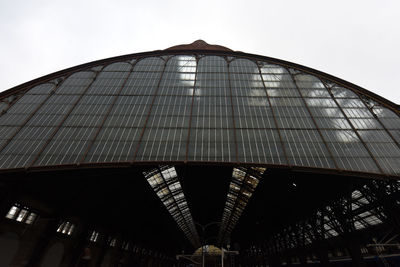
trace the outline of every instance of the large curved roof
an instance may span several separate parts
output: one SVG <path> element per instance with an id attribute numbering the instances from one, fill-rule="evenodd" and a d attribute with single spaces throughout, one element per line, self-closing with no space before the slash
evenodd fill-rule
<path id="1" fill-rule="evenodd" d="M 75 168 L 103 166 L 120 166 L 147 163 L 190 163 L 246 165 L 253 165 L 314 171 L 338 172 L 365 176 L 400 177 L 400 119 L 398 106 L 362 88 L 324 73 L 306 67 L 276 59 L 238 52 L 219 46 L 209 46 L 200 40 L 193 44 L 173 47 L 166 50 L 128 55 L 89 63 L 52 74 L 21 85 L 0 94 L 0 169 L 4 171 L 51 168 Z"/>

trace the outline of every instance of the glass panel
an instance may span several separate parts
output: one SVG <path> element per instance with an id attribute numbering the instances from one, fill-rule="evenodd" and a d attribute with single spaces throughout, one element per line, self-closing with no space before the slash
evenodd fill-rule
<path id="1" fill-rule="evenodd" d="M 106 72 L 130 72 L 130 70 L 132 65 L 128 63 L 124 62 L 115 62 L 117 63 L 112 63 L 106 66 L 103 71 Z"/>
<path id="2" fill-rule="evenodd" d="M 328 91 L 325 87 L 323 83 L 316 77 L 311 75 L 303 74 L 299 74 L 294 76 L 296 83 L 298 86 L 301 92 L 304 97 L 325 97 L 330 98 L 330 95 Z"/>
<path id="3" fill-rule="evenodd" d="M 1 151 L 0 156 L 0 168 L 15 168 L 28 166 L 32 161 L 35 157 L 37 152 L 42 148 L 46 141 L 46 139 L 50 137 L 50 135 L 55 128 L 53 127 L 24 127 L 18 133 L 6 147 Z"/>
<path id="4" fill-rule="evenodd" d="M 40 85 L 39 85 L 32 88 L 26 92 L 26 95 L 46 95 L 50 94 L 50 92 L 55 88 L 55 84 L 45 83 Z M 59 78 L 60 80 L 62 79 L 60 78 Z"/>
<path id="5" fill-rule="evenodd" d="M 21 210 L 16 218 L 16 221 L 21 222 L 25 219 L 28 214 L 28 210 L 24 209 L 21 209 Z"/>
<path id="6" fill-rule="evenodd" d="M 10 219 L 14 219 L 17 214 L 19 213 L 20 209 L 20 208 L 16 206 L 12 206 L 8 212 L 6 216 L 6 218 Z"/>
<path id="7" fill-rule="evenodd" d="M 277 164 L 286 164 L 282 148 L 277 131 L 271 130 L 276 128 L 272 115 L 272 113 L 257 65 L 250 60 L 236 59 L 230 63 L 230 77 L 232 88 L 232 93 L 235 121 L 237 130 L 238 156 L 239 161 L 259 162 Z"/>
<path id="8" fill-rule="evenodd" d="M 17 131 L 19 127 L 14 127 L 0 126 L 0 147 L 3 147 L 11 136 Z"/>
<path id="9" fill-rule="evenodd" d="M 385 173 L 396 174 L 400 174 L 400 148 L 393 142 L 392 138 L 388 135 L 386 131 L 382 130 L 364 130 L 362 131 L 358 131 L 361 137 L 366 143 L 369 149 L 374 156 L 378 163 L 383 169 Z"/>
<path id="10" fill-rule="evenodd" d="M 186 146 L 189 123 L 189 117 L 191 108 L 192 98 L 190 94 L 193 90 L 194 81 L 196 66 L 196 58 L 189 56 L 176 56 L 169 59 L 160 83 L 160 90 L 163 94 L 158 94 L 154 101 L 148 121 L 138 153 L 136 160 L 184 160 L 186 155 Z M 174 91 L 173 96 L 167 94 Z"/>
<path id="11" fill-rule="evenodd" d="M 99 234 L 99 232 L 94 231 L 93 230 L 89 239 L 91 242 L 97 242 Z"/>
<path id="12" fill-rule="evenodd" d="M 400 130 L 389 130 L 389 131 L 395 140 L 399 143 L 400 143 Z"/>
<path id="13" fill-rule="evenodd" d="M 291 164 L 300 166 L 321 167 L 335 168 L 334 164 L 327 149 L 320 136 L 317 130 L 282 130 L 281 133 L 284 144 Z"/>
<path id="14" fill-rule="evenodd" d="M 4 114 L 3 113 L 9 106 L 9 104 L 5 102 L 1 101 L 0 104 L 0 114 Z"/>
<path id="15" fill-rule="evenodd" d="M 301 97 L 293 81 L 291 76 L 286 69 L 280 66 L 269 64 L 265 64 L 261 67 L 261 71 L 264 83 L 268 93 L 269 97 Z"/>
<path id="16" fill-rule="evenodd" d="M 257 162 L 277 164 L 287 164 L 282 147 L 280 143 L 278 132 L 275 130 L 259 129 L 261 130 L 253 129 L 238 129 L 237 131 L 238 147 L 239 161 L 247 162 Z"/>
<path id="17" fill-rule="evenodd" d="M 73 74 L 66 79 L 57 90 L 55 94 L 81 94 L 88 87 L 95 77 L 96 73 L 92 71 L 81 71 L 83 72 L 78 72 Z"/>
<path id="18" fill-rule="evenodd" d="M 73 224 L 71 224 L 68 230 L 67 235 L 72 235 L 73 231 L 74 233 L 75 225 Z"/>
<path id="19" fill-rule="evenodd" d="M 390 129 L 392 131 L 390 131 L 394 138 L 399 144 L 400 142 L 400 119 L 399 114 L 397 114 L 393 111 L 383 106 L 382 106 L 375 102 L 370 101 L 371 103 L 372 108 L 373 112 L 378 118 L 380 122 L 384 125 L 386 129 Z"/>
<path id="20" fill-rule="evenodd" d="M 375 215 L 371 215 L 367 217 L 364 217 L 363 220 L 370 225 L 375 225 L 383 223 L 382 220 L 381 220 L 377 217 Z"/>
<path id="21" fill-rule="evenodd" d="M 96 128 L 100 126 L 108 109 L 116 98 L 116 96 L 106 94 L 115 93 L 119 91 L 128 74 L 127 72 L 101 72 L 90 86 L 86 95 L 79 99 L 76 105 L 63 124 L 63 125 L 58 131 L 53 140 L 48 144 L 48 148 L 45 149 L 38 161 L 40 165 L 45 162 L 52 164 L 69 163 L 75 163 L 82 159 L 83 154 L 86 150 L 90 140 L 97 131 Z M 72 138 L 70 142 L 61 144 L 56 142 L 61 141 L 57 139 L 75 129 L 85 135 L 84 140 Z M 65 150 L 54 150 L 54 146 L 58 148 L 63 147 Z M 65 151 L 72 153 L 66 156 Z M 63 162 L 58 162 L 61 158 Z M 83 127 L 78 129 L 75 127 Z"/>
<path id="22" fill-rule="evenodd" d="M 363 171 L 372 172 L 379 172 L 378 168 L 370 156 L 368 152 L 355 133 L 351 131 L 341 130 L 321 130 L 325 140 L 327 141 L 331 151 L 335 158 L 340 168 L 351 170 Z"/>
<path id="23" fill-rule="evenodd" d="M 108 71 L 102 71 L 97 76 L 95 81 L 90 87 L 86 93 L 88 95 L 92 94 L 99 95 L 118 94 L 121 88 L 129 74 L 129 71 L 122 72 L 112 71 L 114 72 Z"/>
<path id="24" fill-rule="evenodd" d="M 274 108 L 276 118 L 278 123 L 278 127 L 283 128 L 297 128 L 297 129 L 301 128 L 305 129 L 316 128 L 306 108 L 302 99 L 298 98 L 271 98 L 271 103 L 273 110 Z"/>
<path id="25" fill-rule="evenodd" d="M 341 87 L 337 85 L 332 85 L 331 91 L 335 98 L 348 98 L 346 99 L 354 98 L 358 99 L 359 97 L 352 91 L 348 89 Z"/>
<path id="26" fill-rule="evenodd" d="M 188 156 L 190 160 L 211 161 L 232 161 L 235 157 L 232 114 L 232 109 L 230 101 L 230 93 L 228 79 L 228 72 L 227 63 L 224 58 L 213 56 L 206 56 L 199 59 L 197 78 L 193 101 L 193 116 L 191 126 L 191 130 Z"/>
<path id="27" fill-rule="evenodd" d="M 52 133 L 61 122 L 74 103 L 78 98 L 78 96 L 68 95 L 58 95 L 54 94 L 48 98 L 46 102 L 42 105 L 28 122 L 24 128 L 15 136 L 13 140 L 8 146 L 0 155 L 7 164 L 9 168 L 14 167 L 20 167 L 25 166 L 31 162 L 40 150 Z M 6 153 L 10 153 L 7 160 L 5 157 Z"/>
<path id="28" fill-rule="evenodd" d="M 47 93 L 51 90 L 53 90 L 55 86 L 51 84 L 45 84 L 39 85 L 30 90 L 35 90 L 37 94 L 26 94 L 23 96 L 14 104 L 8 109 L 6 113 L 0 115 L 0 147 L 2 147 L 7 143 L 9 138 L 14 135 L 17 131 L 27 120 L 38 107 L 45 101 L 48 96 L 47 95 L 39 94 L 37 93 L 43 92 Z M 9 143 L 1 152 L 0 157 L 1 158 L 0 165 L 4 168 L 8 168 L 19 167 L 19 159 L 15 159 L 13 155 L 11 155 L 16 145 L 21 146 L 20 144 L 14 144 Z M 25 162 L 26 158 L 21 159 L 21 163 Z M 20 138 L 17 133 L 16 138 Z"/>
<path id="29" fill-rule="evenodd" d="M 128 161 L 132 160 L 150 107 L 157 84 L 160 78 L 164 62 L 158 58 L 148 58 L 138 62 L 134 67 L 133 71 L 129 76 L 121 92 L 107 118 L 94 143 L 90 149 L 86 157 L 85 162 L 109 162 Z M 153 72 L 143 72 L 148 70 Z"/>
<path id="30" fill-rule="evenodd" d="M 25 221 L 26 224 L 33 224 L 37 217 L 37 213 L 36 215 L 35 213 L 31 212 Z"/>
<path id="31" fill-rule="evenodd" d="M 368 109 L 367 105 L 371 108 L 377 117 L 381 114 L 388 114 L 378 106 L 375 110 L 375 104 L 372 100 L 366 99 L 363 100 L 359 99 L 357 95 L 349 90 L 335 85 L 333 86 L 332 92 L 337 99 L 338 104 L 342 107 L 344 114 L 348 117 L 350 122 L 357 131 L 373 156 L 385 173 L 395 174 L 400 172 L 398 165 L 399 159 L 399 148 L 393 141 L 386 131 L 374 129 L 382 129 L 381 123 L 373 116 L 374 114 Z"/>
<path id="32" fill-rule="evenodd" d="M 97 130 L 97 128 L 91 127 L 62 127 L 55 135 L 42 153 L 39 159 L 37 160 L 35 165 L 44 165 L 65 164 L 69 163 L 80 162 L 82 155 L 90 140 L 90 138 Z"/>

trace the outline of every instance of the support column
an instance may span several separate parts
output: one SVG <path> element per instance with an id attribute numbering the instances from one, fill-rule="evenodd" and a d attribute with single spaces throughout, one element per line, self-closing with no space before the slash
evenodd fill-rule
<path id="1" fill-rule="evenodd" d="M 295 250 L 294 255 L 295 256 L 299 259 L 300 263 L 300 266 L 306 266 L 307 262 L 307 256 L 306 251 L 304 247 L 300 247 Z"/>
<path id="2" fill-rule="evenodd" d="M 292 263 L 292 256 L 293 255 L 289 254 L 288 255 L 287 254 L 285 258 L 286 260 L 286 266 L 291 266 L 289 267 L 293 266 Z"/>
<path id="3" fill-rule="evenodd" d="M 325 241 L 321 241 L 316 243 L 314 249 L 315 247 L 314 254 L 315 252 L 320 262 L 320 265 L 323 267 L 331 267 L 328 255 L 328 250 L 326 246 L 326 244 L 322 243 Z"/>
<path id="4" fill-rule="evenodd" d="M 109 235 L 107 234 L 105 234 L 103 238 L 102 246 L 101 247 L 98 258 L 97 258 L 95 266 L 101 266 L 102 263 L 107 252 L 109 248 L 108 241 Z"/>
<path id="5" fill-rule="evenodd" d="M 362 267 L 366 266 L 365 262 L 361 254 L 360 242 L 360 238 L 358 235 L 354 225 L 354 215 L 352 212 L 351 205 L 349 204 L 352 200 L 351 194 L 350 194 L 342 198 L 332 205 L 332 213 L 331 213 L 338 224 L 338 231 L 341 235 L 340 236 L 343 240 L 344 245 L 348 248 L 352 261 L 353 266 L 358 266 Z"/>
<path id="6" fill-rule="evenodd" d="M 88 181 L 81 185 L 74 193 L 70 195 L 70 198 L 63 199 L 60 203 L 56 203 L 53 208 L 53 213 L 48 215 L 48 223 L 43 232 L 38 239 L 34 248 L 27 262 L 26 267 L 36 267 L 40 266 L 40 264 L 50 243 L 57 233 L 57 230 L 59 225 L 60 219 L 64 217 L 66 210 L 70 205 L 71 200 L 76 199 L 81 196 L 89 185 Z"/>
<path id="7" fill-rule="evenodd" d="M 366 264 L 363 258 L 361 251 L 360 243 L 353 237 L 354 238 L 347 238 L 346 242 L 350 255 L 352 259 L 352 266 L 365 267 L 366 267 Z"/>
<path id="8" fill-rule="evenodd" d="M 77 266 L 81 259 L 84 251 L 88 243 L 89 230 L 89 226 L 86 222 L 82 227 L 80 232 L 77 238 L 77 241 L 73 246 L 69 254 L 70 255 L 69 260 L 69 266 Z M 94 260 L 93 258 L 92 261 Z"/>
<path id="9" fill-rule="evenodd" d="M 48 246 L 55 235 L 58 227 L 59 221 L 58 219 L 50 219 L 45 229 L 36 242 L 36 244 L 26 265 L 28 267 L 36 267 L 40 266 L 41 261 L 45 253 Z"/>
<path id="10" fill-rule="evenodd" d="M 116 245 L 113 249 L 114 250 L 112 254 L 112 259 L 113 263 L 115 266 L 119 266 L 120 263 L 121 265 L 121 261 L 124 256 L 124 255 L 122 247 L 123 243 L 120 236 L 119 238 L 118 236 L 117 240 Z"/>
<path id="11" fill-rule="evenodd" d="M 11 198 L 7 198 L 5 199 L 1 199 L 0 202 L 0 220 L 4 218 L 6 218 L 5 217 L 10 209 L 14 203 L 12 199 Z"/>
<path id="12" fill-rule="evenodd" d="M 16 194 L 12 188 L 0 185 L 0 220 L 4 218 L 7 214 L 10 209 L 15 202 L 16 198 Z"/>
<path id="13" fill-rule="evenodd" d="M 281 265 L 280 257 L 276 255 L 272 256 L 269 256 L 268 258 L 268 262 L 271 267 L 280 267 Z"/>
<path id="14" fill-rule="evenodd" d="M 298 255 L 299 260 L 300 262 L 300 266 L 304 267 L 307 266 L 307 256 L 306 254 L 302 254 L 302 253 Z"/>
<path id="15" fill-rule="evenodd" d="M 379 203 L 383 208 L 384 213 L 392 224 L 398 233 L 400 233 L 400 218 L 399 214 L 400 212 L 400 207 L 396 202 L 399 197 L 399 192 L 397 188 L 397 183 L 391 193 L 386 193 L 386 186 L 390 186 L 390 181 L 373 181 L 368 186 L 368 190 L 364 190 L 364 193 L 374 197 L 373 201 Z"/>
<path id="16" fill-rule="evenodd" d="M 324 267 L 328 267 L 331 266 L 329 261 L 328 254 L 327 250 L 322 249 L 318 251 L 317 250 L 317 255 L 320 261 L 320 265 Z"/>

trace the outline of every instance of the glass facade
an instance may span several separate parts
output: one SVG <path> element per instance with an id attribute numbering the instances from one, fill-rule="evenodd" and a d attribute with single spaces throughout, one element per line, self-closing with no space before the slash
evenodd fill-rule
<path id="1" fill-rule="evenodd" d="M 232 52 L 232 56 L 199 54 L 151 56 L 133 58 L 76 71 L 19 92 L 0 100 L 0 168 L 5 169 L 85 163 L 156 162 L 209 162 L 248 163 L 334 169 L 400 176 L 400 117 L 396 108 L 363 95 L 332 80 L 322 79 L 318 75 L 259 59 L 244 58 Z"/>

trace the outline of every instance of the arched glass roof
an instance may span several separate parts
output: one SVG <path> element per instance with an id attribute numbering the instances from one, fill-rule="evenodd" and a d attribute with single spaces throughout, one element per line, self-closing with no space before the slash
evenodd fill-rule
<path id="1" fill-rule="evenodd" d="M 171 51 L 131 55 L 117 59 L 102 61 L 48 77 L 31 85 L 22 86 L 17 90 L 11 90 L 0 99 L 0 169 L 27 168 L 100 164 L 130 164 L 148 162 L 189 162 L 243 164 L 365 173 L 394 176 L 400 176 L 400 119 L 397 107 L 361 92 L 337 80 L 304 69 L 295 64 L 286 64 L 266 58 L 246 56 L 242 53 L 227 51 Z"/>

